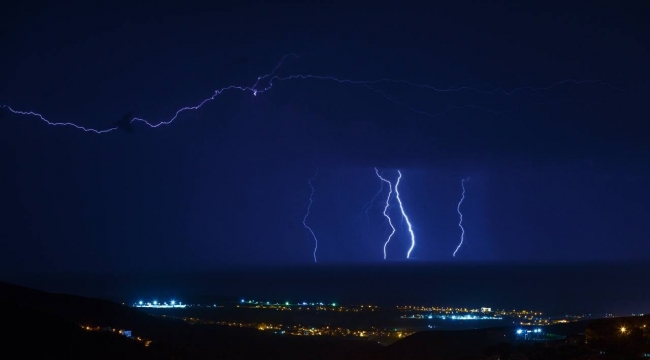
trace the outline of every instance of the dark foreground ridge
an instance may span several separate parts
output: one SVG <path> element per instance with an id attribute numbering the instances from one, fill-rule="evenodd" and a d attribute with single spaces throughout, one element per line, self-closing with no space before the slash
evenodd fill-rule
<path id="1" fill-rule="evenodd" d="M 545 326 L 544 331 L 549 337 L 528 342 L 517 337 L 515 328 L 505 327 L 460 331 L 430 331 L 416 333 L 389 346 L 383 347 L 373 342 L 324 337 L 281 336 L 251 329 L 224 327 L 217 325 L 194 325 L 176 320 L 149 315 L 139 310 L 109 301 L 70 295 L 49 293 L 0 282 L 0 303 L 4 328 L 3 351 L 17 359 L 46 358 L 79 359 L 319 359 L 361 360 L 416 359 L 448 360 L 583 359 L 641 359 L 650 357 L 650 316 L 620 317 Z"/>
<path id="2" fill-rule="evenodd" d="M 47 358 L 74 359 L 274 359 L 357 359 L 378 349 L 380 345 L 369 342 L 329 338 L 311 338 L 278 336 L 251 329 L 232 328 L 215 325 L 192 325 L 185 322 L 151 316 L 136 309 L 105 300 L 70 295 L 49 293 L 5 283 L 0 283 L 0 304 L 2 311 L 2 322 L 6 329 L 12 329 L 3 337 L 4 352 L 22 355 L 13 358 L 38 358 L 45 354 Z M 134 340 L 121 335 L 118 330 L 131 330 Z M 149 341 L 149 347 L 145 341 L 138 341 L 137 337 Z"/>

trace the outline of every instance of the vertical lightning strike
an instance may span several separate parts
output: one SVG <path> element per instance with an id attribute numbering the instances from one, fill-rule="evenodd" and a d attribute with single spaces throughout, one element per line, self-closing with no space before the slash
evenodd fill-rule
<path id="1" fill-rule="evenodd" d="M 389 224 L 392 229 L 392 231 L 384 245 L 383 249 L 384 257 L 384 261 L 387 257 L 386 252 L 386 248 L 396 230 L 392 223 L 391 219 L 387 212 L 390 204 L 390 200 L 392 193 L 392 186 L 391 182 L 384 178 L 380 175 L 377 168 L 375 168 L 376 175 L 377 175 L 382 182 L 386 182 L 387 183 L 389 187 L 389 191 L 388 196 L 386 200 L 386 204 L 384 209 L 383 214 L 387 219 Z"/>
<path id="2" fill-rule="evenodd" d="M 378 191 L 369 202 L 364 205 L 362 209 L 362 213 L 359 214 L 355 220 L 358 219 L 364 212 L 366 217 L 368 225 L 370 224 L 369 217 L 368 213 L 374 204 L 374 203 L 379 196 L 383 191 L 383 181 L 380 181 L 380 188 Z"/>
<path id="3" fill-rule="evenodd" d="M 463 217 L 463 216 L 460 210 L 460 207 L 465 198 L 465 192 L 464 181 L 469 180 L 469 176 L 467 179 L 461 179 L 462 194 L 461 198 L 457 206 L 457 211 L 459 215 L 459 222 L 458 226 L 460 227 L 461 231 L 460 243 L 459 244 L 453 253 L 454 258 L 455 257 L 458 250 L 459 250 L 463 243 L 464 239 L 464 229 L 462 225 Z"/>
<path id="4" fill-rule="evenodd" d="M 311 234 L 314 240 L 315 244 L 314 250 L 313 252 L 314 262 L 318 262 L 317 261 L 316 253 L 318 248 L 318 241 L 316 236 L 312 229 L 307 225 L 306 220 L 310 214 L 311 206 L 313 203 L 313 196 L 315 192 L 315 189 L 312 183 L 313 180 L 317 177 L 318 173 L 318 168 L 312 163 L 316 170 L 314 176 L 307 181 L 311 189 L 311 192 L 309 197 L 309 201 L 307 206 L 306 213 L 303 218 L 303 225 Z"/>
<path id="5" fill-rule="evenodd" d="M 410 222 L 408 217 L 405 212 L 399 195 L 398 186 L 402 176 L 400 171 L 398 169 L 398 178 L 395 187 L 396 198 L 397 198 L 403 217 L 406 222 L 408 226 L 408 230 L 411 236 L 411 246 L 408 251 L 407 254 L 407 259 L 409 259 L 412 251 L 415 245 L 415 238 L 411 223 Z"/>

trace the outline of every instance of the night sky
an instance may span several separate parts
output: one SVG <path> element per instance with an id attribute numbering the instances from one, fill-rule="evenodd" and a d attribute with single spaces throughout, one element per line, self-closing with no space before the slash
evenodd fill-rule
<path id="1" fill-rule="evenodd" d="M 463 1 L 413 6 L 401 2 L 360 5 L 327 2 L 259 3 L 239 1 L 205 3 L 169 1 L 142 5 L 114 2 L 102 6 L 80 2 L 26 2 L 4 5 L 0 33 L 0 104 L 41 113 L 50 120 L 106 129 L 128 112 L 155 122 L 169 120 L 180 107 L 194 105 L 227 85 L 251 86 L 259 76 L 270 73 L 285 54 L 293 53 L 276 73 L 281 76 L 300 74 L 329 75 L 349 80 L 401 79 L 442 88 L 468 86 L 484 89 L 546 86 L 565 79 L 600 80 L 606 83 L 562 84 L 546 90 L 488 94 L 466 91 L 444 93 L 392 83 L 380 84 L 394 102 L 370 88 L 315 79 L 278 81 L 266 93 L 226 92 L 197 111 L 183 112 L 173 124 L 153 129 L 134 122 L 135 132 L 116 131 L 100 135 L 66 127 L 51 127 L 37 118 L 0 110 L 0 265 L 4 274 L 58 270 L 91 271 L 174 269 L 206 269 L 259 265 L 288 266 L 311 263 L 314 242 L 302 224 L 310 193 L 308 181 L 318 169 L 309 223 L 319 240 L 319 263 L 357 264 L 383 261 L 382 246 L 389 232 L 382 213 L 386 191 L 366 214 L 361 210 L 381 187 L 374 166 L 393 182 L 401 169 L 400 195 L 417 240 L 410 260 L 432 262 L 565 262 L 650 260 L 650 128 L 647 111 L 650 53 L 646 8 L 604 2 L 519 4 L 506 1 Z M 390 211 L 398 232 L 388 246 L 388 261 L 405 261 L 409 240 L 405 223 L 402 227 L 396 201 Z M 456 207 L 461 195 L 461 179 L 469 177 L 463 209 L 466 244 L 452 257 L 460 235 Z M 453 109 L 431 118 L 395 102 L 434 114 Z"/>

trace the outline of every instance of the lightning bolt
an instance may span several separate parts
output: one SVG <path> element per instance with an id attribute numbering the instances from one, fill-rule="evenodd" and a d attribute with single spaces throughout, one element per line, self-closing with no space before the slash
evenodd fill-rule
<path id="1" fill-rule="evenodd" d="M 400 171 L 398 169 L 398 178 L 395 187 L 396 198 L 398 201 L 403 217 L 406 222 L 408 226 L 408 230 L 410 234 L 411 238 L 411 245 L 407 253 L 407 259 L 409 259 L 412 251 L 415 245 L 415 238 L 414 233 L 412 229 L 412 226 L 406 213 L 404 210 L 402 202 L 399 195 L 398 185 L 399 185 L 402 175 Z"/>
<path id="2" fill-rule="evenodd" d="M 273 76 L 278 69 L 282 66 L 285 60 L 289 57 L 299 57 L 295 54 L 291 53 L 284 56 L 276 66 L 271 73 L 258 77 L 253 86 L 238 86 L 232 85 L 216 90 L 213 95 L 201 101 L 196 105 L 183 107 L 177 110 L 172 118 L 166 121 L 161 121 L 156 123 L 150 122 L 142 118 L 134 117 L 129 123 L 137 122 L 141 122 L 152 128 L 156 128 L 162 125 L 168 125 L 174 122 L 179 116 L 183 112 L 190 110 L 197 110 L 207 103 L 212 101 L 225 92 L 235 90 L 252 93 L 255 96 L 269 89 L 259 90 L 258 88 L 260 81 Z M 34 116 L 38 118 L 47 124 L 53 126 L 70 126 L 85 132 L 92 132 L 98 134 L 108 133 L 118 129 L 117 125 L 106 129 L 100 129 L 89 128 L 70 122 L 54 122 L 47 119 L 41 114 L 31 111 L 23 111 L 14 109 L 8 105 L 0 105 L 0 108 L 5 108 L 14 114 Z"/>
<path id="3" fill-rule="evenodd" d="M 306 221 L 310 213 L 311 207 L 313 203 L 313 196 L 315 192 L 315 189 L 312 182 L 317 177 L 318 173 L 318 169 L 312 161 L 312 164 L 316 170 L 314 175 L 308 181 L 311 191 L 309 198 L 309 201 L 307 207 L 306 212 L 303 218 L 303 225 L 311 234 L 315 242 L 315 246 L 313 252 L 314 262 L 317 262 L 317 258 L 316 255 L 318 247 L 318 241 L 316 236 L 311 227 L 307 225 Z"/>
<path id="4" fill-rule="evenodd" d="M 469 91 L 485 94 L 501 94 L 509 97 L 519 93 L 527 91 L 531 92 L 548 90 L 566 84 L 578 85 L 585 84 L 598 84 L 619 91 L 624 91 L 601 80 L 581 80 L 569 79 L 558 81 L 546 86 L 537 87 L 527 86 L 519 87 L 509 90 L 499 87 L 489 89 L 465 86 L 461 86 L 446 88 L 438 88 L 430 85 L 417 83 L 409 81 L 384 78 L 373 80 L 360 80 L 342 79 L 332 76 L 324 76 L 308 74 L 300 75 L 279 76 L 275 74 L 289 57 L 299 57 L 292 53 L 284 56 L 270 73 L 258 77 L 253 86 L 240 86 L 232 85 L 217 90 L 209 97 L 202 100 L 195 105 L 183 107 L 177 110 L 169 120 L 156 122 L 151 122 L 145 119 L 136 117 L 131 119 L 129 123 L 140 122 L 150 127 L 155 128 L 173 123 L 184 111 L 197 110 L 212 101 L 225 92 L 232 91 L 250 92 L 255 96 L 270 90 L 273 86 L 275 81 L 304 80 L 312 80 L 331 81 L 341 84 L 365 87 L 381 95 L 388 100 L 402 106 L 415 113 L 431 117 L 437 117 L 452 110 L 469 108 L 497 113 L 502 113 L 507 111 L 498 111 L 473 105 L 453 106 L 436 113 L 431 113 L 414 107 L 397 99 L 378 87 L 383 84 L 397 84 L 440 93 L 447 93 Z M 18 110 L 8 105 L 0 105 L 0 109 L 6 109 L 15 114 L 35 117 L 49 125 L 54 126 L 72 127 L 87 132 L 102 134 L 111 132 L 118 129 L 117 125 L 104 129 L 96 129 L 87 127 L 71 122 L 58 122 L 50 121 L 41 114 L 34 111 L 28 111 Z M 266 82 L 266 86 L 262 86 L 261 82 Z"/>
<path id="5" fill-rule="evenodd" d="M 357 220 L 363 213 L 365 213 L 367 220 L 369 226 L 369 218 L 368 211 L 373 207 L 374 203 L 379 196 L 383 191 L 383 181 L 380 181 L 380 188 L 379 190 L 368 203 L 366 203 L 362 209 L 362 212 L 357 216 Z"/>
<path id="6" fill-rule="evenodd" d="M 465 192 L 464 181 L 469 180 L 469 176 L 468 178 L 464 179 L 461 180 L 462 194 L 462 196 L 457 206 L 457 211 L 459 215 L 459 222 L 458 226 L 460 227 L 461 231 L 460 243 L 459 244 L 453 253 L 454 258 L 455 257 L 458 250 L 459 250 L 463 243 L 464 239 L 464 234 L 465 232 L 463 226 L 462 227 L 463 216 L 460 210 L 460 207 L 465 198 Z"/>
<path id="7" fill-rule="evenodd" d="M 418 109 L 388 94 L 383 90 L 377 87 L 379 84 L 386 83 L 399 84 L 421 89 L 426 89 L 441 93 L 447 93 L 469 91 L 484 94 L 501 94 L 510 97 L 518 93 L 526 91 L 534 92 L 553 89 L 552 88 L 567 84 L 579 85 L 584 84 L 597 84 L 608 87 L 617 91 L 625 91 L 621 89 L 601 80 L 585 80 L 567 79 L 555 82 L 549 85 L 540 87 L 526 86 L 519 87 L 509 90 L 499 87 L 488 89 L 483 89 L 475 87 L 461 86 L 446 88 L 440 88 L 425 84 L 420 84 L 405 80 L 385 78 L 374 80 L 360 80 L 342 79 L 332 76 L 308 75 L 273 76 L 270 78 L 269 85 L 263 90 L 266 91 L 272 88 L 274 80 L 282 81 L 299 79 L 306 80 L 311 79 L 332 81 L 341 84 L 351 85 L 365 87 L 379 94 L 386 99 L 394 103 L 404 107 L 417 114 L 435 118 L 445 114 L 453 110 L 470 109 L 478 110 L 498 114 L 516 111 L 520 106 L 516 106 L 512 109 L 498 110 L 491 109 L 475 105 L 450 106 L 443 110 L 436 113 L 431 113 L 421 109 Z M 548 103 L 538 103 L 541 105 L 558 105 L 557 101 Z"/>
<path id="8" fill-rule="evenodd" d="M 500 93 L 507 96 L 511 96 L 521 92 L 528 91 L 533 92 L 547 90 L 563 85 L 568 84 L 578 85 L 583 84 L 597 84 L 605 86 L 617 91 L 625 91 L 599 79 L 593 80 L 585 80 L 567 79 L 556 82 L 546 86 L 535 87 L 531 86 L 524 86 L 506 90 L 500 87 L 489 89 L 482 89 L 474 87 L 464 86 L 445 88 L 440 88 L 425 84 L 420 84 L 405 80 L 385 78 L 374 80 L 361 80 L 341 79 L 333 76 L 325 75 L 324 76 L 307 74 L 303 75 L 273 76 L 271 73 L 270 78 L 269 85 L 262 91 L 266 91 L 273 86 L 273 81 L 277 80 L 281 81 L 299 79 L 307 79 L 328 80 L 344 84 L 367 86 L 371 86 L 386 83 L 400 84 L 418 88 L 431 90 L 435 92 L 454 92 L 469 91 L 486 94 L 496 94 Z"/>
<path id="9" fill-rule="evenodd" d="M 391 182 L 384 178 L 380 175 L 377 168 L 375 168 L 376 175 L 382 182 L 386 182 L 389 187 L 389 192 L 386 200 L 386 204 L 384 209 L 383 214 L 387 219 L 389 224 L 392 229 L 392 231 L 384 245 L 383 250 L 384 256 L 384 260 L 387 258 L 386 249 L 387 246 L 390 241 L 396 230 L 392 223 L 391 219 L 387 212 L 390 205 L 390 201 L 392 193 L 392 186 Z"/>

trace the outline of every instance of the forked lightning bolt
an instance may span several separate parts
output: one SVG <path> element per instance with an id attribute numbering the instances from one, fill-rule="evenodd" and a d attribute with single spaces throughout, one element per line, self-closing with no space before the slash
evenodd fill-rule
<path id="1" fill-rule="evenodd" d="M 558 81 L 547 86 L 538 87 L 526 86 L 507 90 L 500 88 L 483 89 L 465 86 L 446 88 L 437 88 L 430 85 L 414 83 L 409 81 L 384 78 L 376 80 L 358 80 L 342 79 L 332 76 L 324 76 L 308 74 L 300 75 L 278 76 L 276 73 L 288 57 L 299 57 L 295 54 L 289 54 L 284 56 L 270 73 L 258 77 L 253 86 L 240 86 L 232 85 L 214 91 L 212 95 L 192 106 L 186 106 L 178 109 L 170 119 L 163 121 L 151 122 L 142 118 L 133 117 L 129 123 L 140 122 L 152 128 L 156 128 L 162 125 L 168 125 L 175 121 L 181 113 L 190 110 L 197 110 L 207 103 L 214 100 L 220 95 L 228 91 L 234 90 L 251 93 L 256 96 L 269 90 L 273 87 L 275 81 L 302 80 L 312 80 L 331 81 L 341 84 L 365 87 L 381 95 L 388 100 L 405 107 L 413 112 L 430 117 L 437 117 L 451 110 L 469 108 L 498 113 L 506 111 L 498 111 L 473 105 L 452 106 L 436 113 L 430 113 L 407 104 L 386 93 L 386 91 L 378 87 L 383 84 L 397 84 L 442 93 L 469 91 L 485 94 L 497 94 L 505 96 L 512 96 L 518 93 L 549 90 L 555 87 L 567 84 L 577 85 L 582 84 L 597 84 L 610 87 L 615 90 L 623 91 L 601 80 L 578 80 L 570 79 Z M 69 126 L 83 131 L 101 134 L 111 132 L 118 129 L 118 125 L 102 129 L 98 129 L 87 127 L 71 122 L 55 122 L 47 119 L 38 112 L 18 110 L 8 105 L 0 105 L 0 109 L 4 108 L 15 114 L 35 117 L 49 125 L 56 126 Z M 264 81 L 266 85 L 261 84 Z"/>
<path id="2" fill-rule="evenodd" d="M 311 227 L 307 225 L 306 220 L 310 214 L 311 206 L 313 203 L 313 196 L 315 192 L 315 189 L 312 182 L 317 177 L 318 173 L 318 168 L 314 165 L 316 170 L 314 176 L 307 181 L 309 185 L 311 190 L 307 207 L 306 212 L 303 218 L 303 224 L 305 228 L 309 231 L 313 238 L 315 243 L 315 248 L 314 246 L 313 254 L 314 262 L 317 262 L 317 257 L 316 255 L 318 247 L 318 241 L 316 236 L 314 232 Z"/>
<path id="3" fill-rule="evenodd" d="M 386 204 L 384 209 L 383 214 L 387 219 L 392 231 L 388 238 L 383 247 L 384 260 L 387 258 L 386 249 L 387 246 L 390 241 L 396 230 L 392 223 L 390 216 L 388 214 L 388 209 L 390 205 L 390 201 L 392 193 L 392 186 L 391 182 L 384 178 L 380 175 L 377 168 L 375 168 L 376 174 L 382 182 L 386 182 L 389 188 L 389 192 L 386 200 Z"/>
<path id="4" fill-rule="evenodd" d="M 460 207 L 465 198 L 465 192 L 464 181 L 469 180 L 469 176 L 467 179 L 461 179 L 462 194 L 461 198 L 457 206 L 457 211 L 459 215 L 459 222 L 458 226 L 460 227 L 461 231 L 460 243 L 459 244 L 453 253 L 454 258 L 462 245 L 464 241 L 464 229 L 462 225 L 463 217 L 463 216 L 460 210 Z"/>
<path id="5" fill-rule="evenodd" d="M 396 198 L 398 201 L 402 215 L 408 226 L 408 230 L 410 234 L 411 238 L 411 245 L 407 253 L 407 259 L 409 259 L 412 251 L 413 251 L 415 244 L 415 238 L 414 233 L 412 229 L 412 226 L 406 213 L 404 210 L 402 202 L 400 198 L 399 193 L 398 187 L 402 176 L 401 172 L 398 169 L 398 178 L 395 187 Z"/>

